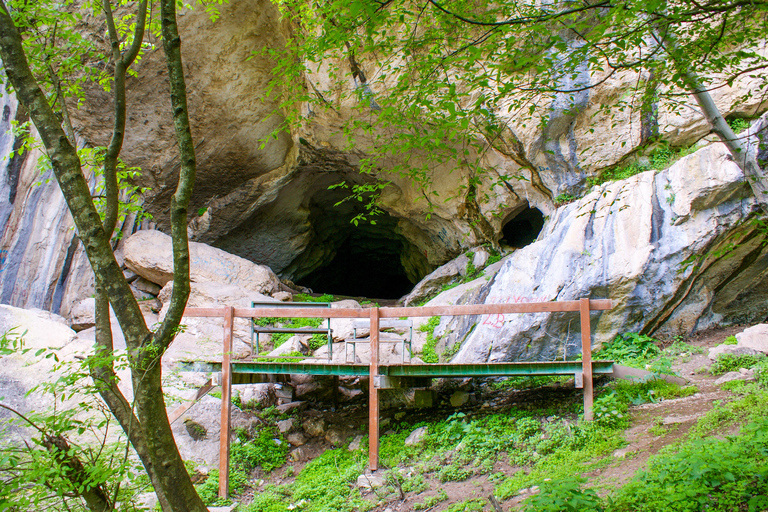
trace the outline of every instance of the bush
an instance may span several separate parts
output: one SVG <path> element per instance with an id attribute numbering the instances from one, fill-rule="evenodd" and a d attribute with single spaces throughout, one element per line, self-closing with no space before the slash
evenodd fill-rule
<path id="1" fill-rule="evenodd" d="M 235 468 L 248 472 L 258 467 L 267 472 L 284 465 L 289 448 L 287 443 L 279 433 L 270 428 L 265 428 L 256 434 L 252 439 L 233 444 L 231 452 L 231 463 Z"/>
<path id="2" fill-rule="evenodd" d="M 600 499 L 594 490 L 580 488 L 586 479 L 578 477 L 572 477 L 555 481 L 543 482 L 540 487 L 540 492 L 526 499 L 523 505 L 523 512 L 600 512 L 604 510 Z"/>
<path id="3" fill-rule="evenodd" d="M 710 371 L 713 375 L 721 375 L 733 371 L 737 371 L 742 368 L 753 368 L 766 359 L 765 355 L 748 355 L 744 354 L 740 355 L 728 354 L 720 354 L 716 360 L 711 366 Z"/>
<path id="4" fill-rule="evenodd" d="M 696 440 L 675 448 L 676 452 L 667 451 L 652 458 L 649 462 L 647 470 L 641 472 L 628 484 L 618 491 L 613 509 L 618 512 L 629 511 L 657 511 L 696 512 L 704 510 L 715 512 L 741 510 L 745 504 L 750 511 L 765 510 L 768 505 L 768 465 L 764 464 L 768 449 L 768 420 L 763 419 L 747 425 L 739 436 L 730 436 L 725 439 L 711 438 Z"/>
<path id="5" fill-rule="evenodd" d="M 613 341 L 605 344 L 602 349 L 593 354 L 594 359 L 611 360 L 619 364 L 640 368 L 644 368 L 650 360 L 659 355 L 660 350 L 655 343 L 657 341 L 650 337 L 636 333 L 626 333 L 617 336 Z"/>

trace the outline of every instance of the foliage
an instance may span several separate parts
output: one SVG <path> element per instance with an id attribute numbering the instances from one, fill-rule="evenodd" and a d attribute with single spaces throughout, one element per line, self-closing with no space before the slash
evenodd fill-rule
<path id="1" fill-rule="evenodd" d="M 233 443 L 231 453 L 231 463 L 235 469 L 249 472 L 257 467 L 267 472 L 279 467 L 285 463 L 289 447 L 287 442 L 283 439 L 281 434 L 275 428 L 269 427 L 260 429 L 251 439 L 243 433 L 237 437 L 239 442 Z"/>
<path id="2" fill-rule="evenodd" d="M 98 398 L 98 388 L 91 382 L 87 364 L 80 361 L 62 363 L 54 350 L 25 348 L 23 334 L 14 328 L 0 334 L 0 357 L 12 355 L 28 355 L 53 361 L 52 373 L 59 377 L 54 381 L 41 383 L 31 389 L 29 394 L 40 393 L 51 404 L 50 408 L 23 414 L 4 402 L 0 395 L 0 409 L 7 418 L 0 427 L 7 436 L 0 445 L 0 510 L 40 510 L 58 506 L 67 509 L 93 508 L 95 502 L 103 506 L 112 506 L 116 500 L 129 500 L 144 484 L 139 478 L 141 469 L 136 467 L 128 457 L 129 453 L 125 439 L 121 436 L 108 441 L 110 428 L 114 428 L 110 412 Z M 9 435 L 9 427 L 18 433 L 13 436 Z"/>
<path id="3" fill-rule="evenodd" d="M 720 354 L 716 360 L 712 364 L 709 371 L 714 375 L 721 375 L 728 372 L 737 371 L 742 368 L 752 368 L 762 361 L 766 359 L 766 355 L 750 355 L 744 354 L 738 355 L 725 353 L 727 354 Z"/>
<path id="4" fill-rule="evenodd" d="M 643 368 L 655 357 L 660 354 L 660 349 L 656 345 L 656 340 L 648 336 L 636 333 L 627 333 L 619 335 L 612 341 L 605 344 L 600 350 L 593 353 L 593 357 L 596 359 L 612 360 L 619 364 L 639 368 Z"/>
<path id="5" fill-rule="evenodd" d="M 435 338 L 434 331 L 440 323 L 441 317 L 435 316 L 430 318 L 428 322 L 419 327 L 419 331 L 427 334 L 427 339 L 422 350 L 421 358 L 426 363 L 435 363 L 439 362 L 439 357 L 435 350 L 436 345 L 440 338 Z"/>
<path id="6" fill-rule="evenodd" d="M 614 511 L 650 511 L 661 510 L 694 512 L 701 510 L 724 511 L 736 510 L 746 504 L 751 512 L 768 508 L 768 467 L 763 463 L 768 453 L 768 421 L 763 420 L 746 425 L 738 436 L 729 436 L 724 439 L 711 438 L 691 441 L 673 450 L 668 450 L 650 460 L 647 469 L 642 471 L 616 494 Z"/>
<path id="7" fill-rule="evenodd" d="M 315 296 L 308 294 L 294 294 L 294 302 L 307 302 L 328 303 L 333 302 L 339 300 L 331 294 L 323 294 L 319 296 Z"/>
<path id="8" fill-rule="evenodd" d="M 473 499 L 470 499 L 457 503 L 451 505 L 446 508 L 444 512 L 482 512 L 485 510 L 485 506 L 488 504 L 488 500 L 481 498 L 477 498 Z"/>
<path id="9" fill-rule="evenodd" d="M 610 428 L 625 428 L 628 424 L 628 418 L 626 415 L 628 408 L 626 402 L 622 401 L 617 393 L 613 392 L 609 393 L 604 393 L 595 399 L 593 408 L 595 421 L 599 424 L 604 425 Z"/>
<path id="10" fill-rule="evenodd" d="M 682 387 L 675 383 L 666 381 L 659 378 L 653 378 L 644 381 L 634 382 L 623 380 L 616 381 L 612 385 L 618 398 L 623 402 L 628 404 L 637 405 L 650 402 L 655 403 L 664 399 L 679 398 L 693 395 L 697 392 L 697 388 L 693 386 Z"/>
<path id="11" fill-rule="evenodd" d="M 582 484 L 586 482 L 586 478 L 576 477 L 570 477 L 553 481 L 545 481 L 541 484 L 539 493 L 532 495 L 525 500 L 523 507 L 523 512 L 603 512 L 601 501 L 596 492 L 591 489 L 582 489 Z"/>
<path id="12" fill-rule="evenodd" d="M 417 510 L 431 509 L 440 503 L 447 500 L 448 496 L 444 489 L 440 489 L 436 495 L 425 498 L 423 502 L 419 503 L 414 503 L 413 508 Z"/>
<path id="13" fill-rule="evenodd" d="M 766 58 L 750 44 L 763 38 L 761 18 L 767 7 L 764 1 L 724 6 L 691 2 L 554 3 L 544 6 L 539 2 L 466 2 L 462 0 L 423 3 L 407 0 L 382 3 L 364 0 L 312 3 L 305 0 L 275 0 L 282 13 L 295 29 L 285 51 L 263 50 L 275 63 L 271 93 L 281 95 L 282 129 L 295 129 L 308 122 L 306 112 L 338 111 L 351 105 L 358 110 L 339 129 L 351 148 L 373 147 L 377 153 L 363 155 L 360 165 L 362 173 L 377 176 L 382 170 L 407 177 L 422 187 L 428 205 L 441 198 L 432 186 L 433 168 L 465 167 L 470 175 L 470 184 L 455 193 L 478 201 L 476 182 L 502 185 L 517 177 L 496 174 L 481 165 L 479 157 L 491 146 L 510 153 L 525 167 L 533 167 L 515 147 L 521 143 L 516 132 L 538 125 L 546 131 L 553 116 L 571 119 L 584 112 L 589 89 L 610 80 L 620 73 L 638 77 L 627 88 L 589 113 L 595 118 L 604 117 L 605 125 L 627 117 L 627 112 L 637 110 L 646 115 L 662 107 L 675 113 L 687 107 L 679 98 L 680 93 L 732 84 L 739 75 L 766 67 Z M 653 167 L 670 162 L 672 150 L 662 145 L 650 155 Z M 561 110 L 550 107 L 550 100 L 562 102 Z M 352 194 L 360 198 L 371 190 Z M 375 179 L 372 187 L 388 180 Z M 627 141 L 614 142 L 623 148 Z"/>
<path id="14" fill-rule="evenodd" d="M 735 133 L 738 134 L 746 130 L 750 127 L 751 123 L 749 119 L 741 118 L 735 118 L 728 121 L 728 123 Z"/>
<path id="15" fill-rule="evenodd" d="M 738 339 L 733 335 L 732 335 L 726 338 L 722 343 L 722 344 L 727 345 L 737 345 L 738 343 Z"/>

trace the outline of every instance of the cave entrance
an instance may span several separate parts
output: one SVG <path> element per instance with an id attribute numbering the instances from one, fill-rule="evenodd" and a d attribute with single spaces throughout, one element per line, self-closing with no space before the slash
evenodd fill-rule
<path id="1" fill-rule="evenodd" d="M 415 283 L 410 280 L 401 260 L 405 242 L 396 238 L 380 237 L 359 226 L 358 231 L 348 236 L 338 247 L 333 258 L 327 263 L 302 279 L 299 283 L 319 292 L 345 296 L 385 299 L 397 299 L 409 293 Z"/>
<path id="2" fill-rule="evenodd" d="M 502 229 L 502 237 L 500 241 L 511 247 L 520 248 L 530 244 L 536 240 L 544 225 L 544 216 L 542 212 L 535 208 L 526 207 L 526 208 L 506 222 Z"/>
<path id="3" fill-rule="evenodd" d="M 316 292 L 344 296 L 380 299 L 397 299 L 409 293 L 415 284 L 432 270 L 425 255 L 415 245 L 402 235 L 398 219 L 384 212 L 368 218 L 373 222 L 362 221 L 355 225 L 351 221 L 364 207 L 359 201 L 342 201 L 344 194 L 333 190 L 322 190 L 316 192 L 309 203 L 309 223 L 312 234 L 305 250 L 290 265 L 286 273 L 293 276 L 295 282 Z"/>

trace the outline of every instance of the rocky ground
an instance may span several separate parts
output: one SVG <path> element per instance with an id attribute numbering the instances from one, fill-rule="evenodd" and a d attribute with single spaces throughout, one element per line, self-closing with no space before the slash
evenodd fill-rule
<path id="1" fill-rule="evenodd" d="M 722 390 L 715 382 L 718 378 L 707 371 L 712 362 L 707 355 L 708 349 L 722 343 L 727 337 L 743 331 L 744 326 L 708 330 L 686 341 L 690 346 L 703 348 L 703 353 L 682 352 L 673 357 L 672 369 L 697 388 L 697 392 L 690 396 L 632 406 L 629 410 L 631 422 L 624 435 L 625 445 L 595 464 L 584 463 L 594 467 L 582 475 L 588 479 L 586 485 L 604 495 L 628 481 L 637 471 L 645 466 L 649 458 L 665 447 L 683 439 L 694 424 L 718 403 L 729 400 L 733 395 L 731 391 Z M 544 410 L 553 415 L 544 422 L 560 416 L 577 418 L 571 411 L 582 398 L 580 390 L 574 390 L 572 381 L 562 381 L 528 389 L 510 389 L 493 385 L 493 380 L 468 379 L 462 380 L 455 379 L 440 383 L 435 407 L 427 409 L 392 407 L 382 410 L 382 435 L 393 434 L 405 424 L 415 425 L 421 422 L 443 420 L 458 412 L 470 417 L 509 410 L 518 407 Z M 293 482 L 306 464 L 326 450 L 345 445 L 348 440 L 354 438 L 352 446 L 356 447 L 367 430 L 367 399 L 364 394 L 334 408 L 330 402 L 304 402 L 293 415 L 286 430 L 302 432 L 301 445 L 291 451 L 288 464 L 269 473 L 256 470 L 251 476 L 254 487 L 235 499 L 245 505 L 270 485 L 284 485 Z M 363 476 L 358 481 L 363 496 L 375 504 L 374 511 L 395 512 L 423 509 L 434 510 L 515 510 L 535 489 L 525 489 L 504 501 L 492 497 L 502 475 L 509 476 L 522 469 L 509 461 L 508 454 L 502 454 L 489 472 L 477 472 L 464 481 L 441 482 L 433 475 L 426 477 L 426 490 L 399 493 L 396 488 L 376 487 L 383 471 L 369 479 L 375 483 L 371 489 Z M 413 471 L 413 466 L 407 463 L 398 466 L 407 481 Z M 608 384 L 608 379 L 597 382 L 597 389 Z M 437 502 L 430 507 L 430 499 Z M 477 502 L 466 502 L 477 497 Z"/>

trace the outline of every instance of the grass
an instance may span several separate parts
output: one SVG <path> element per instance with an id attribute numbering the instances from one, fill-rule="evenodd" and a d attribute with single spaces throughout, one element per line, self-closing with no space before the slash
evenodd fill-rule
<path id="1" fill-rule="evenodd" d="M 587 180 L 588 186 L 600 185 L 607 182 L 623 180 L 645 171 L 652 170 L 662 170 L 667 168 L 681 158 L 695 151 L 695 146 L 674 149 L 665 144 L 662 144 L 651 151 L 648 157 L 649 162 L 647 166 L 634 163 L 613 166 L 607 169 L 598 176 Z"/>
<path id="2" fill-rule="evenodd" d="M 616 463 L 612 453 L 625 445 L 624 433 L 629 424 L 628 408 L 634 404 L 688 396 L 696 392 L 695 386 L 682 387 L 656 378 L 641 382 L 615 381 L 601 389 L 595 400 L 595 422 L 580 421 L 581 401 L 571 401 L 554 409 L 514 408 L 502 411 L 476 411 L 473 416 L 458 412 L 444 419 L 417 423 L 393 422 L 380 440 L 380 466 L 386 468 L 385 485 L 364 497 L 353 482 L 365 470 L 367 443 L 352 453 L 344 447 L 328 451 L 295 473 L 284 474 L 289 483 L 254 489 L 254 501 L 242 508 L 245 512 L 324 511 L 364 511 L 405 498 L 413 510 L 490 511 L 488 499 L 476 496 L 465 496 L 462 501 L 449 504 L 445 486 L 484 474 L 494 487 L 494 495 L 500 502 L 510 498 L 524 488 L 539 486 L 542 490 L 520 504 L 524 512 L 575 510 L 613 512 L 664 510 L 676 511 L 713 510 L 764 510 L 768 505 L 762 501 L 768 492 L 768 465 L 764 462 L 768 447 L 768 382 L 732 385 L 735 399 L 719 403 L 686 433 L 676 432 L 677 444 L 653 457 L 646 469 L 633 476 L 623 489 L 602 485 L 601 496 L 589 487 L 583 475 Z M 661 359 L 683 357 L 700 350 L 679 340 L 662 351 L 651 338 L 630 334 L 618 337 L 605 347 L 616 357 L 639 364 L 652 364 Z M 248 468 L 274 468 L 284 460 L 279 452 L 272 460 L 275 431 L 268 428 L 259 436 L 260 443 L 233 459 L 233 465 L 242 465 L 243 470 L 233 479 L 235 488 L 241 491 L 249 486 Z M 404 442 L 413 430 L 426 425 L 427 431 L 420 443 L 407 447 Z M 648 428 L 651 435 L 666 436 L 676 430 L 657 421 Z M 754 366 L 768 380 L 768 358 L 762 358 Z M 201 489 L 215 491 L 217 482 L 214 472 Z M 433 334 L 440 317 L 429 320 L 424 331 Z M 508 378 L 496 387 L 518 387 L 520 383 Z M 512 471 L 498 472 L 499 462 L 512 466 Z M 271 423 L 278 418 L 265 413 L 261 417 Z M 741 428 L 740 435 L 726 435 Z"/>
<path id="3" fill-rule="evenodd" d="M 435 338 L 434 331 L 440 322 L 440 317 L 435 316 L 430 318 L 428 322 L 419 327 L 419 331 L 423 332 L 427 334 L 427 339 L 422 350 L 421 359 L 426 363 L 435 363 L 439 362 L 439 357 L 435 350 L 436 345 L 440 338 Z"/>

